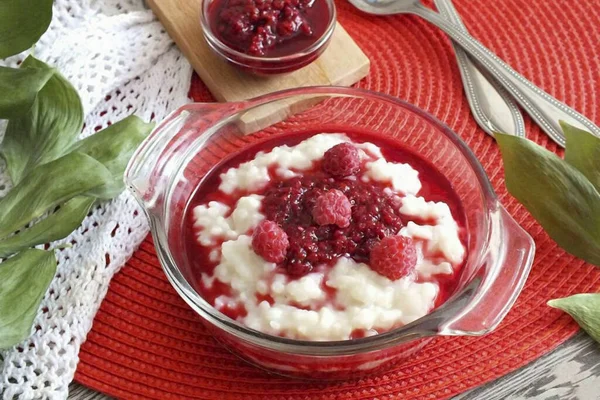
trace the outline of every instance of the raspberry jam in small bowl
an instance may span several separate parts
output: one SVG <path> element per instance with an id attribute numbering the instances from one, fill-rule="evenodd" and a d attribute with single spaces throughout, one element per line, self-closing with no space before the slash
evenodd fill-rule
<path id="1" fill-rule="evenodd" d="M 267 75 L 292 72 L 309 64 L 318 58 L 326 48 L 334 31 L 336 22 L 336 12 L 333 0 L 204 0 L 200 18 L 205 39 L 212 50 L 232 64 L 254 74 Z"/>
<path id="2" fill-rule="evenodd" d="M 502 321 L 522 289 L 533 260 L 534 246 L 532 239 L 500 205 L 480 164 L 459 137 L 430 115 L 398 99 L 359 89 L 333 87 L 292 89 L 240 103 L 185 105 L 168 117 L 137 150 L 126 172 L 126 183 L 149 216 L 157 252 L 166 275 L 179 294 L 196 311 L 215 338 L 246 361 L 278 374 L 311 379 L 343 379 L 387 368 L 411 356 L 437 336 L 482 335 L 494 329 Z M 282 113 L 282 105 L 295 104 L 294 112 Z"/>

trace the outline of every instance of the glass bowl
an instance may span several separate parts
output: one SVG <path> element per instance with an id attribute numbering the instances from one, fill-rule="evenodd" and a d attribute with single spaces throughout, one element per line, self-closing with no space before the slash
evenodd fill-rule
<path id="1" fill-rule="evenodd" d="M 183 106 L 166 118 L 142 144 L 130 162 L 124 180 L 148 215 L 157 252 L 166 275 L 179 294 L 199 315 L 217 339 L 242 358 L 263 368 L 282 374 L 304 378 L 339 379 L 388 367 L 414 353 L 436 336 L 477 336 L 490 332 L 499 324 L 515 301 L 525 282 L 532 264 L 535 247 L 532 239 L 510 216 L 500 204 L 482 167 L 466 144 L 446 126 L 427 113 L 399 99 L 365 90 L 339 87 L 311 87 L 284 91 L 237 103 L 196 103 Z M 433 164 L 447 177 L 461 200 L 466 212 L 467 243 L 468 253 L 457 288 L 448 301 L 427 315 L 403 327 L 370 337 L 346 341 L 314 342 L 272 336 L 248 328 L 217 311 L 196 292 L 191 267 L 185 256 L 182 240 L 185 210 L 201 179 L 226 156 L 260 140 L 290 131 L 298 132 L 307 131 L 342 132 L 349 127 L 374 132 L 392 138 Z"/>
<path id="2" fill-rule="evenodd" d="M 258 56 L 252 56 L 236 50 L 230 47 L 219 38 L 212 29 L 209 19 L 209 7 L 217 0 L 203 0 L 200 9 L 200 22 L 204 35 L 205 40 L 211 49 L 220 57 L 239 68 L 248 72 L 258 75 L 272 75 L 292 72 L 306 66 L 316 60 L 324 51 L 328 45 L 335 29 L 336 23 L 336 9 L 334 0 L 324 0 L 329 12 L 329 20 L 326 28 L 323 34 L 313 43 L 306 48 L 292 54 L 278 57 Z"/>

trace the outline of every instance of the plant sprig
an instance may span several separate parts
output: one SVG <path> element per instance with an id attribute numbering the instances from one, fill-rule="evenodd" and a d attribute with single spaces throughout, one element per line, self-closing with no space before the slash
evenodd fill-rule
<path id="1" fill-rule="evenodd" d="M 600 163 L 587 161 L 587 154 L 582 152 L 576 153 L 570 149 L 579 141 L 600 141 L 600 139 L 585 131 L 581 131 L 577 134 L 571 133 L 567 135 L 567 149 L 571 162 L 560 158 L 555 154 L 529 140 L 510 135 L 502 134 L 495 135 L 501 150 L 505 172 L 505 181 L 507 189 L 519 202 L 523 204 L 549 235 L 555 241 L 566 251 L 595 265 L 600 266 L 600 194 L 598 190 L 585 174 L 593 174 L 592 168 L 600 169 Z M 590 164 L 589 170 L 584 172 L 576 167 Z M 570 132 L 573 128 L 564 124 L 566 132 Z"/>
<path id="2" fill-rule="evenodd" d="M 577 294 L 569 297 L 551 300 L 548 303 L 549 306 L 560 309 L 571 315 L 580 326 L 583 329 L 595 340 L 600 343 L 600 293 L 588 293 L 586 294 Z"/>
<path id="3" fill-rule="evenodd" d="M 18 184 L 23 178 L 26 172 L 39 165 L 43 165 L 64 155 L 80 133 L 83 125 L 83 108 L 79 96 L 71 84 L 56 71 L 54 72 L 37 94 L 32 104 L 22 115 L 10 117 L 6 131 L 0 154 L 6 161 L 9 174 L 13 184 Z M 25 59 L 20 68 L 26 70 L 30 68 L 41 70 L 52 70 L 49 66 L 31 56 Z"/>
<path id="4" fill-rule="evenodd" d="M 122 176 L 130 156 L 154 126 L 134 116 L 130 116 L 85 139 L 77 141 L 83 125 L 83 109 L 80 98 L 71 84 L 54 69 L 30 55 L 18 68 L 0 67 L 0 119 L 8 119 L 7 129 L 0 147 L 0 156 L 6 161 L 7 169 L 14 186 L 0 201 L 0 258 L 6 258 L 0 265 L 0 349 L 11 347 L 29 336 L 42 299 L 56 272 L 57 262 L 53 251 L 38 250 L 31 247 L 62 239 L 78 228 L 95 202 L 117 196 L 123 189 Z M 0 3 L 0 58 L 16 54 L 32 46 L 48 27 L 52 14 L 52 0 L 7 0 Z"/>
<path id="5" fill-rule="evenodd" d="M 36 43 L 42 35 L 48 28 L 52 18 L 52 10 L 53 0 L 2 0 L 0 3 L 0 59 L 14 55 L 26 50 Z"/>
<path id="6" fill-rule="evenodd" d="M 7 348 L 20 342 L 30 334 L 32 324 L 44 295 L 55 274 L 57 264 L 53 253 L 36 249 L 28 249 L 3 262 L 0 266 L 0 348 Z"/>
<path id="7" fill-rule="evenodd" d="M 600 139 L 592 134 L 561 121 L 561 126 L 566 137 L 566 150 L 564 159 L 529 140 L 509 135 L 498 133 L 495 136 L 500 148 L 504 164 L 506 188 L 519 202 L 523 204 L 549 235 L 561 247 L 568 252 L 596 266 L 600 266 Z M 570 314 L 591 337 L 600 343 L 600 293 L 576 295 L 561 299 L 549 300 L 548 305 L 561 309 Z"/>

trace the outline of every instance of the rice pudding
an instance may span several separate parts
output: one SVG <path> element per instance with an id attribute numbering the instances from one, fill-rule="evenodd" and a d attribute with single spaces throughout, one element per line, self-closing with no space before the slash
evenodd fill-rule
<path id="1" fill-rule="evenodd" d="M 460 202 L 445 177 L 430 164 L 394 141 L 363 132 L 327 133 L 284 134 L 255 144 L 223 161 L 204 178 L 187 209 L 188 236 L 192 238 L 185 248 L 197 278 L 196 285 L 200 294 L 218 310 L 250 328 L 269 334 L 296 339 L 319 341 L 346 340 L 379 334 L 419 319 L 444 302 L 453 291 L 466 254 L 464 216 Z"/>

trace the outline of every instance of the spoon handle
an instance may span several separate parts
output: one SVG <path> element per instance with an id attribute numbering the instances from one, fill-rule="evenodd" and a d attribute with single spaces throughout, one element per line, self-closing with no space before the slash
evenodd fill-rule
<path id="1" fill-rule="evenodd" d="M 423 18 L 441 29 L 446 33 L 468 53 L 490 72 L 493 77 L 508 91 L 546 133 L 560 146 L 565 147 L 565 138 L 557 120 L 562 120 L 570 124 L 589 131 L 596 136 L 600 136 L 600 129 L 589 119 L 545 92 L 518 73 L 470 35 L 457 28 L 455 24 L 446 20 L 437 13 L 419 4 L 417 4 L 408 11 Z"/>
<path id="2" fill-rule="evenodd" d="M 525 129 L 522 114 L 507 92 L 492 78 L 487 78 L 471 60 L 461 47 L 453 42 L 455 52 L 466 96 L 473 115 L 479 126 L 487 133 L 492 136 L 494 131 L 510 134 L 521 137 L 525 137 Z M 456 27 L 466 33 L 468 32 L 462 21 L 460 16 L 454 7 L 451 0 L 435 0 L 434 2 L 441 15 L 446 19 L 454 23 Z"/>

